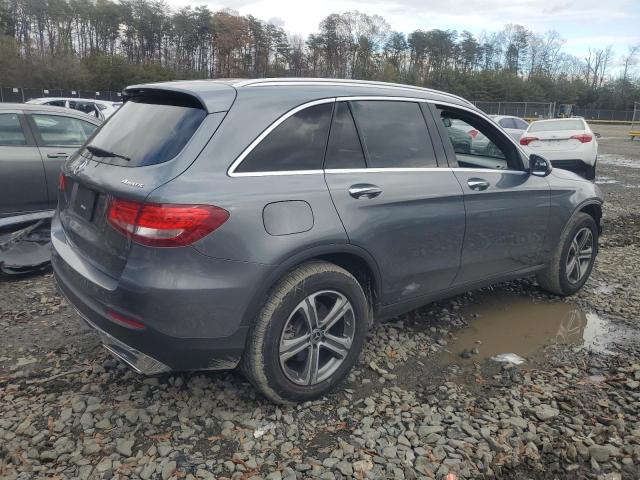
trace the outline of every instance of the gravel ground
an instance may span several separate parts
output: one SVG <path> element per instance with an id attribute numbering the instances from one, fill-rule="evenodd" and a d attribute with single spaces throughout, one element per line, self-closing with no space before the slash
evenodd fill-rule
<path id="1" fill-rule="evenodd" d="M 593 276 L 583 291 L 565 302 L 544 294 L 531 279 L 508 283 L 433 304 L 375 328 L 357 367 L 338 391 L 323 399 L 294 407 L 278 407 L 259 397 L 242 377 L 233 373 L 178 374 L 147 378 L 137 376 L 100 349 L 96 337 L 56 293 L 50 274 L 0 282 L 0 478 L 173 478 L 234 479 L 447 478 L 554 478 L 640 478 L 640 342 L 638 319 L 640 312 L 640 216 L 636 209 L 640 196 L 640 143 L 624 140 L 625 127 L 593 127 L 601 134 L 598 182 L 606 193 L 605 231 Z M 488 345 L 477 339 L 472 347 L 457 343 L 475 326 L 492 316 L 487 303 L 514 314 L 497 330 L 508 331 L 497 347 L 518 354 L 511 339 L 529 336 L 520 330 L 527 322 L 563 308 L 580 313 L 558 319 L 557 333 L 521 364 L 499 363 L 484 357 Z"/>

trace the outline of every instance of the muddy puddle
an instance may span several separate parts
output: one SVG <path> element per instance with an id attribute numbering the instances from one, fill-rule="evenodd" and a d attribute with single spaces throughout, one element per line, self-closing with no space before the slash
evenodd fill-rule
<path id="1" fill-rule="evenodd" d="M 625 335 L 620 327 L 614 325 L 594 312 L 585 311 L 573 304 L 561 302 L 536 302 L 529 298 L 490 295 L 461 310 L 470 326 L 457 332 L 454 340 L 448 344 L 449 361 L 478 361 L 502 354 L 513 353 L 527 360 L 537 355 L 544 347 L 556 344 L 582 346 L 592 351 L 609 354 L 614 352 L 613 345 Z"/>

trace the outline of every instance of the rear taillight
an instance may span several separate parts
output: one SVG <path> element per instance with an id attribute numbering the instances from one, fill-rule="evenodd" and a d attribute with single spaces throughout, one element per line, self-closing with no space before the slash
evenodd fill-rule
<path id="1" fill-rule="evenodd" d="M 582 143 L 589 143 L 592 139 L 593 138 L 592 135 L 588 134 L 577 134 L 572 136 L 569 138 L 578 140 Z"/>
<path id="2" fill-rule="evenodd" d="M 112 198 L 108 212 L 108 221 L 114 228 L 130 238 L 137 243 L 149 246 L 164 247 L 173 247 L 189 245 L 199 240 L 224 224 L 229 217 L 229 213 L 225 210 L 216 206 L 206 205 L 143 204 L 142 203 Z"/>
<path id="3" fill-rule="evenodd" d="M 520 144 L 526 146 L 532 142 L 538 140 L 540 140 L 536 137 L 527 136 L 525 137 L 521 137 L 519 141 Z"/>
<path id="4" fill-rule="evenodd" d="M 473 129 L 469 131 L 468 130 L 468 134 L 474 139 L 476 138 L 479 132 L 477 130 Z"/>
<path id="5" fill-rule="evenodd" d="M 66 188 L 66 179 L 65 175 L 61 172 L 60 171 L 59 178 L 58 187 L 59 191 L 64 192 Z"/>

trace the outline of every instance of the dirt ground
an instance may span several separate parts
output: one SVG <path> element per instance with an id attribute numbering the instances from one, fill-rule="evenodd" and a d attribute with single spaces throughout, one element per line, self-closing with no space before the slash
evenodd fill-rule
<path id="1" fill-rule="evenodd" d="M 232 372 L 175 374 L 149 378 L 138 376 L 107 355 L 94 335 L 56 292 L 51 273 L 0 281 L 0 478 L 232 478 L 236 479 L 435 478 L 561 478 L 640 479 L 640 141 L 631 142 L 625 135 L 629 127 L 593 125 L 593 130 L 601 134 L 597 183 L 605 193 L 604 229 L 594 273 L 582 292 L 564 301 L 540 291 L 533 278 L 510 282 L 438 302 L 378 326 L 371 333 L 359 364 L 342 386 L 326 398 L 295 407 L 278 407 L 259 397 L 242 377 Z M 524 362 L 518 365 L 491 360 L 499 354 L 517 354 Z"/>

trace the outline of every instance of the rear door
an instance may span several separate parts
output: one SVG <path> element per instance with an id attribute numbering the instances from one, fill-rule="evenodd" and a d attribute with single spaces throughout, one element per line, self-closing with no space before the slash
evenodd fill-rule
<path id="1" fill-rule="evenodd" d="M 58 113 L 30 112 L 27 117 L 33 131 L 35 138 L 44 167 L 47 187 L 48 208 L 55 208 L 57 201 L 57 195 L 58 179 L 62 166 L 68 157 L 72 155 L 89 137 L 99 125 L 82 119 Z"/>
<path id="2" fill-rule="evenodd" d="M 43 164 L 37 147 L 22 112 L 18 110 L 1 110 L 0 115 L 0 217 L 12 214 L 44 210 L 48 208 L 47 191 Z"/>
<path id="3" fill-rule="evenodd" d="M 432 141 L 427 128 L 427 122 L 435 123 L 430 115 L 425 117 L 422 105 L 417 101 L 369 99 L 365 97 L 338 101 L 331 130 L 325 162 L 325 177 L 333 200 L 347 233 L 350 242 L 365 249 L 377 260 L 382 276 L 382 303 L 388 305 L 445 289 L 450 285 L 458 269 L 464 230 L 464 208 L 461 188 L 450 169 L 439 167 L 438 158 L 445 161 L 441 144 Z"/>
<path id="4" fill-rule="evenodd" d="M 443 140 L 450 136 L 448 127 L 453 121 L 467 125 L 466 129 L 474 129 L 479 132 L 476 138 L 483 138 L 482 142 L 472 141 L 471 151 L 456 149 L 453 141 L 445 142 L 450 165 L 463 190 L 466 210 L 466 227 L 460 271 L 455 281 L 456 285 L 481 281 L 530 268 L 544 263 L 544 244 L 547 233 L 550 198 L 550 191 L 547 179 L 531 175 L 524 169 L 524 159 L 517 146 L 489 121 L 470 111 L 447 106 L 438 106 L 433 109 Z"/>

